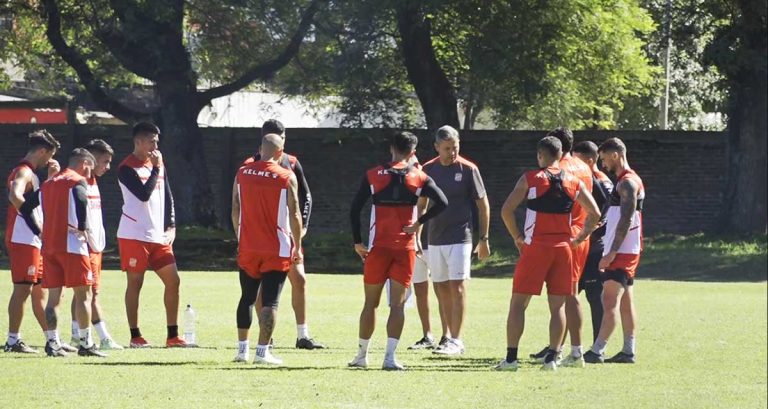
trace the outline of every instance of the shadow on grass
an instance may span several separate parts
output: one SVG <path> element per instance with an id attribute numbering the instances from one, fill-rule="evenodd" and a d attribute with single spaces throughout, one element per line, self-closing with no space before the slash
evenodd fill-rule
<path id="1" fill-rule="evenodd" d="M 198 365 L 205 363 L 200 361 L 178 361 L 168 362 L 146 361 L 115 362 L 111 361 L 94 361 L 90 362 L 81 362 L 77 364 L 81 365 L 104 366 L 175 366 Z"/>

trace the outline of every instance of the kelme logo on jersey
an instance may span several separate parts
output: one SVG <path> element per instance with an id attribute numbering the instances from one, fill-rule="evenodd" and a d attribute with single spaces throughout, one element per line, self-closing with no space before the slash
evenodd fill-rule
<path id="1" fill-rule="evenodd" d="M 277 173 L 266 171 L 259 171 L 252 169 L 244 169 L 243 172 L 244 175 L 250 175 L 276 179 L 279 177 Z"/>
<path id="2" fill-rule="evenodd" d="M 462 173 L 456 173 L 454 178 L 456 182 L 461 182 L 462 180 Z"/>

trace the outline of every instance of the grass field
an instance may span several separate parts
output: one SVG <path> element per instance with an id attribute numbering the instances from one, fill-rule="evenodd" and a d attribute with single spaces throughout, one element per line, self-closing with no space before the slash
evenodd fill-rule
<path id="1" fill-rule="evenodd" d="M 375 408 L 626 407 L 737 408 L 766 407 L 767 353 L 766 283 L 715 283 L 638 280 L 636 286 L 639 319 L 637 366 L 603 365 L 577 369 L 562 368 L 555 373 L 541 372 L 537 366 L 528 363 L 516 373 L 496 373 L 490 368 L 505 353 L 504 326 L 511 285 L 510 278 L 477 278 L 469 284 L 469 307 L 465 341 L 468 353 L 456 359 L 435 358 L 431 353 L 405 351 L 406 345 L 421 337 L 416 309 L 408 309 L 399 358 L 410 370 L 400 374 L 377 370 L 384 353 L 386 309 L 382 307 L 372 343 L 372 370 L 347 370 L 344 365 L 356 352 L 357 320 L 362 301 L 362 278 L 358 275 L 309 275 L 310 326 L 314 336 L 331 347 L 324 351 L 299 351 L 292 348 L 296 331 L 290 305 L 290 286 L 286 286 L 276 332 L 275 354 L 285 359 L 284 368 L 256 368 L 251 364 L 232 364 L 236 345 L 234 317 L 239 291 L 235 272 L 182 272 L 182 299 L 197 308 L 200 349 L 159 349 L 114 351 L 107 359 L 88 359 L 75 356 L 61 359 L 0 353 L 0 408 L 79 406 L 106 407 L 154 407 Z M 122 300 L 124 285 L 123 272 L 105 271 L 102 300 L 110 329 L 118 342 L 127 343 L 128 335 Z M 160 345 L 165 335 L 160 281 L 155 277 L 147 277 L 141 302 L 141 326 L 147 340 Z M 535 299 L 531 304 L 520 354 L 535 352 L 545 343 L 547 319 L 544 299 Z M 27 343 L 40 347 L 44 340 L 30 312 L 26 314 L 22 331 Z M 0 328 L 6 328 L 9 284 L 0 289 Z M 62 339 L 69 339 L 69 312 L 62 315 Z M 609 345 L 609 354 L 618 351 L 621 342 L 617 337 Z M 587 322 L 584 333 L 592 333 Z M 433 308 L 433 325 L 438 321 Z"/>

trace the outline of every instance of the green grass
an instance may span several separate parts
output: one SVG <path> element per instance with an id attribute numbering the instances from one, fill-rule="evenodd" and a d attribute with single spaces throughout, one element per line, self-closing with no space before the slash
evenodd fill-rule
<path id="1" fill-rule="evenodd" d="M 637 280 L 636 289 L 639 317 L 637 366 L 604 365 L 546 373 L 527 363 L 516 373 L 497 373 L 489 369 L 505 352 L 505 320 L 512 282 L 507 278 L 476 278 L 469 283 L 469 307 L 465 335 L 467 354 L 456 359 L 439 359 L 428 353 L 405 351 L 406 346 L 421 336 L 415 309 L 408 309 L 399 359 L 410 368 L 406 373 L 389 373 L 374 369 L 359 371 L 344 368 L 356 351 L 357 321 L 362 301 L 362 279 L 360 275 L 309 275 L 310 328 L 314 336 L 331 347 L 324 351 L 299 351 L 291 348 L 296 335 L 290 304 L 290 286 L 285 289 L 276 334 L 276 354 L 285 360 L 285 368 L 267 369 L 230 362 L 236 352 L 235 309 L 239 291 L 235 272 L 186 272 L 182 272 L 182 302 L 192 302 L 199 313 L 198 337 L 202 348 L 183 350 L 152 349 L 119 351 L 102 360 L 73 357 L 57 359 L 0 353 L 0 408 L 76 406 L 84 404 L 100 407 L 403 408 L 599 407 L 766 408 L 767 321 L 766 283 L 714 283 Z M 165 334 L 161 284 L 155 276 L 147 276 L 141 302 L 141 326 L 146 338 L 159 345 Z M 119 343 L 128 341 L 122 296 L 124 288 L 123 272 L 105 271 L 102 288 L 108 325 Z M 524 356 L 539 349 L 546 341 L 547 313 L 543 298 L 532 300 L 520 351 Z M 371 362 L 376 368 L 384 355 L 386 308 L 382 308 L 372 343 Z M 44 340 L 30 312 L 26 314 L 22 331 L 29 344 L 40 346 Z M 63 339 L 69 339 L 69 312 L 61 313 Z M 11 286 L 6 282 L 0 291 L 0 305 L 6 306 Z M 617 337 L 608 346 L 611 354 L 621 347 Z M 7 326 L 7 314 L 0 314 L 0 328 Z M 592 333 L 588 322 L 583 333 Z M 432 323 L 438 323 L 434 307 Z"/>

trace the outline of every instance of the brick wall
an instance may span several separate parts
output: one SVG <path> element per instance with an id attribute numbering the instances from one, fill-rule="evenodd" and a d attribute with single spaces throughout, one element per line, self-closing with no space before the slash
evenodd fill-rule
<path id="1" fill-rule="evenodd" d="M 715 132 L 694 132 L 584 131 L 576 133 L 576 141 L 591 139 L 598 142 L 611 136 L 621 137 L 628 146 L 630 163 L 645 181 L 647 194 L 645 220 L 647 233 L 691 233 L 713 229 L 720 211 L 726 159 L 724 134 Z M 348 208 L 363 172 L 368 168 L 389 158 L 385 138 L 392 131 L 368 129 L 289 129 L 287 139 L 287 151 L 299 157 L 305 169 L 314 199 L 314 207 L 311 224 L 313 231 L 336 232 L 348 230 Z M 504 231 L 499 215 L 501 205 L 523 171 L 536 166 L 535 143 L 545 132 L 535 131 L 463 131 L 461 154 L 479 165 L 491 200 L 492 230 Z M 232 181 L 238 164 L 258 147 L 259 129 L 203 128 L 208 161 L 209 180 L 216 195 L 216 205 L 222 224 L 227 223 Z M 100 137 L 108 141 L 116 150 L 115 167 L 132 149 L 129 127 L 88 125 L 84 126 L 52 126 L 46 127 L 62 141 L 62 151 L 56 156 L 64 166 L 66 153 L 94 137 Z M 0 174 L 6 175 L 26 150 L 26 134 L 37 127 L 24 125 L 0 125 Z M 107 229 L 115 232 L 122 202 L 114 171 L 110 171 L 100 181 Z M 434 157 L 430 138 L 422 131 L 417 131 L 421 141 L 418 153 L 423 162 Z M 170 174 L 171 184 L 178 183 L 180 177 Z M 4 214 L 7 201 L 1 200 L 0 209 Z"/>

